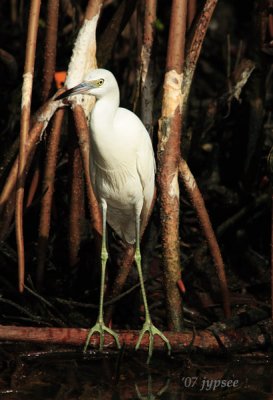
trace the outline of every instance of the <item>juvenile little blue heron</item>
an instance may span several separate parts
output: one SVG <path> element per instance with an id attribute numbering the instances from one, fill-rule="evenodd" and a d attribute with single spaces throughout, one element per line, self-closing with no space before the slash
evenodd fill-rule
<path id="1" fill-rule="evenodd" d="M 106 242 L 106 221 L 124 242 L 136 245 L 135 254 L 135 259 L 138 271 L 145 310 L 145 321 L 136 346 L 136 350 L 138 349 L 145 331 L 149 334 L 149 342 L 148 361 L 152 356 L 154 335 L 159 335 L 166 344 L 169 354 L 171 350 L 169 342 L 163 333 L 154 326 L 151 319 L 146 296 L 141 266 L 140 239 L 147 222 L 152 204 L 155 191 L 155 165 L 154 154 L 149 134 L 140 119 L 132 112 L 119 106 L 119 89 L 116 79 L 110 71 L 103 69 L 95 69 L 88 73 L 83 82 L 60 95 L 57 100 L 76 94 L 86 94 L 95 96 L 97 100 L 90 115 L 91 146 L 90 163 L 91 179 L 96 196 L 101 205 L 103 222 L 101 260 L 101 280 L 99 310 L 98 318 L 96 323 L 89 332 L 84 350 L 86 350 L 92 335 L 96 332 L 100 334 L 100 350 L 104 346 L 104 332 L 108 332 L 114 338 L 119 349 L 120 347 L 118 336 L 114 331 L 105 325 L 103 317 L 103 306 L 106 263 L 108 256 Z"/>

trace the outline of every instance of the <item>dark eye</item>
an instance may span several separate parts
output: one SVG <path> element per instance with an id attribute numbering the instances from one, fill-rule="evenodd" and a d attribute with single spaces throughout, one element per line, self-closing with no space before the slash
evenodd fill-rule
<path id="1" fill-rule="evenodd" d="M 98 86 L 100 86 L 104 83 L 104 79 L 100 79 L 98 82 Z"/>

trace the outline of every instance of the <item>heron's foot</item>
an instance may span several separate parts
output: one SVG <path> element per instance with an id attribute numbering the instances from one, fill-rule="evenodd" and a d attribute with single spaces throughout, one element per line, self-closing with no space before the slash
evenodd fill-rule
<path id="1" fill-rule="evenodd" d="M 101 322 L 97 322 L 90 330 L 87 337 L 83 351 L 86 352 L 88 346 L 91 338 L 93 334 L 98 333 L 100 336 L 100 343 L 99 347 L 100 351 L 102 351 L 104 344 L 104 333 L 106 332 L 111 335 L 115 339 L 118 349 L 120 349 L 121 348 L 118 337 L 117 333 L 115 332 L 111 329 L 106 326 L 103 321 Z"/>
<path id="2" fill-rule="evenodd" d="M 141 331 L 140 332 L 139 338 L 136 345 L 135 349 L 138 350 L 142 339 L 146 331 L 149 335 L 149 344 L 148 355 L 147 364 L 149 363 L 152 356 L 154 343 L 154 336 L 157 335 L 161 337 L 161 338 L 165 343 L 168 350 L 168 355 L 172 354 L 171 353 L 171 346 L 168 339 L 166 337 L 158 328 L 156 328 L 150 320 L 146 320 Z"/>

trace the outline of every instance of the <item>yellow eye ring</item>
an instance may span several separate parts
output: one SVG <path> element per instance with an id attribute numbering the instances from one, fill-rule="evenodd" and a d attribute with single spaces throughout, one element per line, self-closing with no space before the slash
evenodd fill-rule
<path id="1" fill-rule="evenodd" d="M 99 79 L 98 82 L 98 86 L 102 86 L 103 82 L 104 84 L 104 79 Z"/>

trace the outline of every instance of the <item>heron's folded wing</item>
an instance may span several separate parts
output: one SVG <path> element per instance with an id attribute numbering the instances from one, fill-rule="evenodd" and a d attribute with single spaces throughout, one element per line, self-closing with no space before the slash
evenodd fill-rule
<path id="1" fill-rule="evenodd" d="M 137 165 L 137 169 L 141 182 L 143 190 L 143 207 L 141 215 L 141 229 L 142 235 L 148 220 L 151 210 L 151 206 L 153 205 L 153 201 L 155 192 L 155 168 L 156 170 L 154 154 L 151 141 L 147 131 L 146 131 L 142 141 L 141 146 L 138 151 L 136 161 Z"/>

